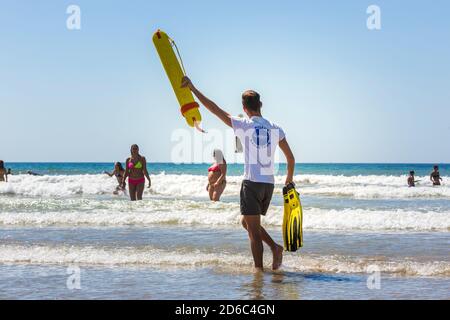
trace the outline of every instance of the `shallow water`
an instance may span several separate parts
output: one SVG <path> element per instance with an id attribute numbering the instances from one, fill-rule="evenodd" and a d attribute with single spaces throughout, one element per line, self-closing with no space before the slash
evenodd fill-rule
<path id="1" fill-rule="evenodd" d="M 62 266 L 12 265 L 2 264 L 0 268 L 0 299 L 287 299 L 291 300 L 302 299 L 449 299 L 450 283 L 449 279 L 381 276 L 380 289 L 368 289 L 366 276 L 355 274 L 339 274 L 287 272 L 275 273 L 266 272 L 262 276 L 250 273 L 236 274 L 213 268 L 203 268 L 199 269 L 187 268 L 182 269 L 130 267 L 102 267 L 90 266 L 80 268 L 80 290 L 67 286 L 68 277 L 67 268 Z"/>
<path id="2" fill-rule="evenodd" d="M 224 196 L 221 203 L 210 203 L 204 190 L 206 178 L 203 174 L 206 165 L 187 165 L 159 164 L 151 165 L 153 188 L 145 191 L 144 202 L 130 203 L 125 194 L 113 196 L 116 180 L 97 173 L 110 168 L 111 164 L 13 164 L 13 172 L 30 170 L 42 172 L 44 176 L 10 175 L 10 182 L 0 184 L 0 298 L 51 299 L 109 298 L 114 299 L 427 299 L 450 299 L 450 188 L 446 174 L 442 187 L 433 187 L 426 183 L 427 165 L 296 165 L 300 173 L 295 178 L 304 209 L 304 248 L 295 253 L 286 253 L 281 272 L 254 275 L 247 237 L 239 222 L 239 194 L 241 166 L 233 164 Z M 282 176 L 277 176 L 275 193 L 269 212 L 262 222 L 277 241 L 281 242 L 282 201 L 281 192 Z M 410 167 L 420 174 L 421 184 L 416 188 L 405 188 L 406 177 L 401 173 Z M 81 290 L 67 288 L 67 278 L 79 267 Z M 368 289 L 367 281 L 377 275 L 379 270 L 381 289 Z M 265 264 L 270 270 L 271 254 L 266 246 Z M 449 165 L 442 165 L 441 174 L 445 174 Z"/>

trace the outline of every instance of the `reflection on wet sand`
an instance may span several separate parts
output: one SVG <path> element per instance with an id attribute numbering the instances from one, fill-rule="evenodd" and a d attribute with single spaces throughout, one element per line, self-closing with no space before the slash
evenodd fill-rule
<path id="1" fill-rule="evenodd" d="M 302 286 L 301 281 L 297 281 L 292 277 L 287 277 L 283 271 L 279 271 L 275 272 L 255 272 L 252 276 L 250 280 L 242 285 L 242 290 L 245 299 L 258 300 L 266 299 L 266 297 L 270 297 L 270 299 L 291 300 L 298 300 L 301 298 L 300 294 Z"/>
<path id="2" fill-rule="evenodd" d="M 256 272 L 250 277 L 250 281 L 245 281 L 242 285 L 242 291 L 244 294 L 244 299 L 257 300 L 261 300 L 265 299 L 263 291 L 264 283 L 264 273 L 262 272 Z"/>

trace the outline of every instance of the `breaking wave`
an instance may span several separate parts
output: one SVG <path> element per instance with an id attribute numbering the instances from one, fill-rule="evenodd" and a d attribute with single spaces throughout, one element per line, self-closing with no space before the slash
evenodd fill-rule
<path id="1" fill-rule="evenodd" d="M 58 246 L 44 246 L 0 245 L 0 263 L 31 264 L 52 264 L 103 265 L 107 266 L 122 265 L 140 265 L 154 267 L 188 267 L 192 268 L 213 267 L 241 273 L 250 272 L 252 265 L 251 257 L 247 254 L 216 250 L 216 252 L 196 250 L 189 251 L 183 250 L 164 250 L 148 246 L 119 248 L 106 247 Z M 373 272 L 374 265 L 379 272 L 400 276 L 425 276 L 446 277 L 450 276 L 450 263 L 443 261 L 436 261 L 428 262 L 409 259 L 397 260 L 388 260 L 382 257 L 354 257 L 338 255 L 326 256 L 289 254 L 284 257 L 282 270 L 288 271 L 326 273 L 362 273 Z M 270 257 L 266 256 L 265 261 L 270 261 Z"/>
<path id="2" fill-rule="evenodd" d="M 119 226 L 126 225 L 141 226 L 157 224 L 179 224 L 183 225 L 240 226 L 240 211 L 238 202 L 219 202 L 199 201 L 179 199 L 146 199 L 140 202 L 132 202 L 121 200 L 74 199 L 22 198 L 7 197 L 0 199 L 0 225 L 11 226 L 45 226 L 58 225 L 81 226 Z M 383 210 L 354 208 L 334 209 L 329 209 L 314 207 L 304 207 L 304 230 L 357 230 L 380 231 L 386 230 L 415 231 L 450 231 L 450 212 L 419 210 L 413 211 L 402 209 Z M 283 211 L 282 206 L 271 206 L 267 214 L 263 219 L 263 224 L 271 226 L 281 226 Z"/>
<path id="3" fill-rule="evenodd" d="M 415 189 L 406 187 L 406 176 L 345 176 L 323 175 L 297 175 L 294 180 L 301 194 L 334 197 L 348 197 L 362 199 L 398 199 L 425 198 L 450 199 L 450 185 L 444 185 L 437 187 L 431 186 L 427 177 L 417 177 L 420 181 Z M 0 195 L 17 195 L 33 197 L 65 197 L 81 195 L 110 195 L 117 184 L 114 178 L 110 178 L 105 175 L 75 175 L 41 176 L 15 175 L 10 177 L 10 182 L 0 184 Z M 184 174 L 180 175 L 166 174 L 162 173 L 157 175 L 152 175 L 152 189 L 144 191 L 147 196 L 156 195 L 171 197 L 207 197 L 206 188 L 207 181 L 205 176 Z M 228 185 L 223 196 L 239 196 L 240 183 L 243 177 L 237 176 L 227 176 Z M 284 181 L 284 176 L 276 176 L 277 187 L 275 193 L 281 193 L 281 186 Z"/>

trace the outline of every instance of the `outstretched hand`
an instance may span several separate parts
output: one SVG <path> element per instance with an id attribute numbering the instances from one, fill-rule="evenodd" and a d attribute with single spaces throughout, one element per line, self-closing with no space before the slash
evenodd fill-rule
<path id="1" fill-rule="evenodd" d="M 186 76 L 184 76 L 182 80 L 182 82 L 181 87 L 184 88 L 186 87 L 190 89 L 191 91 L 194 87 L 191 80 Z"/>

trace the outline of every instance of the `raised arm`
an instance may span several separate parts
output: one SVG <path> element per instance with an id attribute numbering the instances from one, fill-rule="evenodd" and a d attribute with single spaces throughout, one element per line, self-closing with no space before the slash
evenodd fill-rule
<path id="1" fill-rule="evenodd" d="M 207 109 L 212 113 L 218 117 L 220 119 L 227 125 L 232 128 L 231 118 L 230 114 L 227 113 L 211 100 L 202 94 L 199 90 L 195 88 L 191 81 L 188 77 L 184 77 L 182 83 L 181 87 L 188 87 L 192 92 L 205 107 Z"/>
<path id="2" fill-rule="evenodd" d="M 293 182 L 294 169 L 295 163 L 295 158 L 286 139 L 287 138 L 283 138 L 279 143 L 280 148 L 283 152 L 286 158 L 287 162 L 287 175 L 285 183 L 286 185 L 292 182 Z"/>

